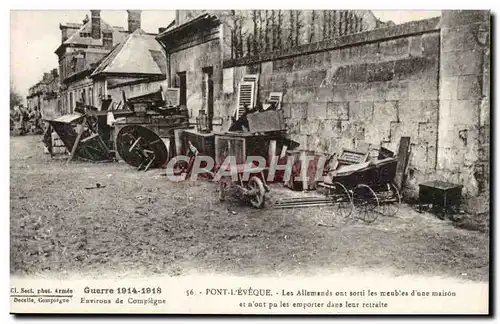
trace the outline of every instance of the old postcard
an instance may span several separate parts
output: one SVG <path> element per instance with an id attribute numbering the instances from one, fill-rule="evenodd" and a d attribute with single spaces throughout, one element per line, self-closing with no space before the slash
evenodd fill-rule
<path id="1" fill-rule="evenodd" d="M 491 11 L 274 10 L 123 10 L 35 10 L 11 11 L 10 72 L 10 313 L 274 314 L 490 314 L 490 95 Z"/>

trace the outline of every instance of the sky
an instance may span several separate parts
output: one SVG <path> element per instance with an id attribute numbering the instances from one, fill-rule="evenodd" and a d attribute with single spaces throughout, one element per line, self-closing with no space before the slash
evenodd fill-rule
<path id="1" fill-rule="evenodd" d="M 40 81 L 44 73 L 58 67 L 57 56 L 54 52 L 61 42 L 61 33 L 58 24 L 67 22 L 81 23 L 87 13 L 90 18 L 90 10 L 28 10 L 20 11 L 12 10 L 10 16 L 10 63 L 11 79 L 17 91 L 25 98 L 28 92 L 28 88 Z M 142 29 L 147 32 L 157 33 L 159 27 L 166 27 L 175 17 L 175 12 L 171 10 L 142 10 Z M 383 21 L 391 20 L 396 24 L 433 17 L 440 15 L 440 11 L 385 11 L 377 10 L 373 13 Z M 127 10 L 101 10 L 101 18 L 113 26 L 122 26 L 127 28 Z"/>

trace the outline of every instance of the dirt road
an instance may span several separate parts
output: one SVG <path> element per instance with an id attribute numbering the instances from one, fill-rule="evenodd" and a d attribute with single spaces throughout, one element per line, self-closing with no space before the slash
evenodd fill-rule
<path id="1" fill-rule="evenodd" d="M 373 224 L 339 220 L 335 227 L 317 226 L 317 218 L 329 213 L 328 208 L 313 208 L 290 210 L 265 209 L 258 211 L 234 201 L 220 203 L 215 192 L 215 184 L 208 182 L 171 182 L 161 175 L 161 170 L 138 172 L 124 163 L 96 164 L 73 162 L 67 166 L 63 160 L 52 160 L 44 154 L 40 136 L 24 136 L 10 138 L 11 206 L 10 224 L 11 236 L 11 274 L 40 274 L 64 276 L 78 272 L 83 274 L 132 271 L 150 274 L 184 275 L 193 271 L 251 275 L 264 274 L 314 274 L 319 272 L 351 269 L 362 270 L 382 269 L 397 274 L 414 274 L 448 276 L 479 281 L 487 281 L 489 266 L 488 234 L 458 229 L 430 214 L 418 214 L 412 207 L 404 205 L 396 217 L 381 217 Z M 99 182 L 105 188 L 85 190 Z"/>

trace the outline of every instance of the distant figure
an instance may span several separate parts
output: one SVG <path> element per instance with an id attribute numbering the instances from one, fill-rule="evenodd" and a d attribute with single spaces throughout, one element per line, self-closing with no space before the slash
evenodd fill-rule
<path id="1" fill-rule="evenodd" d="M 52 134 L 53 130 L 51 125 L 49 123 L 49 126 L 47 127 L 43 136 L 43 142 L 47 150 L 51 157 L 53 157 L 52 137 Z"/>

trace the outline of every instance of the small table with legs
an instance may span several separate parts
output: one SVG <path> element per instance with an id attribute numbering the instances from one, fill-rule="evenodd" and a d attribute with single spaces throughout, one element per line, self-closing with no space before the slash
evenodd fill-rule
<path id="1" fill-rule="evenodd" d="M 436 180 L 434 181 L 426 182 L 419 185 L 419 211 L 422 212 L 422 205 L 427 204 L 432 204 L 433 208 L 441 211 L 441 215 L 445 217 L 449 211 L 453 211 L 454 208 L 459 208 L 462 198 L 462 190 L 463 186 Z"/>

